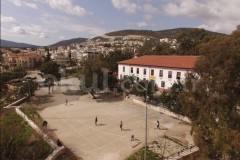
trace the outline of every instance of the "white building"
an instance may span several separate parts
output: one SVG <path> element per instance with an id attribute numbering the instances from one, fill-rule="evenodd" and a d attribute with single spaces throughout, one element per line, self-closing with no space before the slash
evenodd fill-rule
<path id="1" fill-rule="evenodd" d="M 195 63 L 199 57 L 197 56 L 143 56 L 133 59 L 131 59 L 118 62 L 118 78 L 121 79 L 125 76 L 136 76 L 138 80 L 139 79 L 144 80 L 142 79 L 151 80 L 155 80 L 155 82 L 158 86 L 160 90 L 162 90 L 170 88 L 174 83 L 175 82 L 179 81 L 184 82 L 186 75 L 190 72 L 191 72 L 195 64 Z"/>

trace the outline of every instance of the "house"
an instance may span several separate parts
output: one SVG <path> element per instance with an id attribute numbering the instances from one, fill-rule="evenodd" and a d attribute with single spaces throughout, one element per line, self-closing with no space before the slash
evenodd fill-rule
<path id="1" fill-rule="evenodd" d="M 70 65 L 70 60 L 68 56 L 62 55 L 59 54 L 59 55 L 54 56 L 53 62 L 54 60 L 58 65 L 67 67 L 68 66 Z"/>
<path id="2" fill-rule="evenodd" d="M 10 52 L 6 52 L 8 53 L 4 53 L 4 65 L 8 66 L 10 70 L 12 70 L 17 67 L 22 67 L 26 69 L 34 69 L 40 65 L 43 61 L 43 58 L 34 52 L 25 53 L 23 52 L 18 53 L 18 54 Z"/>
<path id="3" fill-rule="evenodd" d="M 151 55 L 153 56 L 144 56 L 132 59 L 130 59 L 118 62 L 118 78 L 123 80 L 124 76 L 133 76 L 137 77 L 137 80 L 141 79 L 142 80 L 154 80 L 155 82 L 158 86 L 160 90 L 169 89 L 175 82 L 179 81 L 184 82 L 185 79 L 188 73 L 192 72 L 192 70 L 199 56 L 155 56 Z"/>

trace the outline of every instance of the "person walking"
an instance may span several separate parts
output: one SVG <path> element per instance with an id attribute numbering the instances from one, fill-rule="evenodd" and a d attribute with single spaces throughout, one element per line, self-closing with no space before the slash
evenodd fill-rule
<path id="1" fill-rule="evenodd" d="M 120 123 L 120 128 L 122 132 L 123 123 L 122 120 Z"/>
<path id="2" fill-rule="evenodd" d="M 99 118 L 95 117 L 95 125 L 97 126 L 98 119 Z"/>
<path id="3" fill-rule="evenodd" d="M 68 104 L 68 99 L 66 99 L 66 107 Z"/>
<path id="4" fill-rule="evenodd" d="M 157 129 L 161 130 L 160 129 L 160 124 L 158 120 L 157 121 Z"/>

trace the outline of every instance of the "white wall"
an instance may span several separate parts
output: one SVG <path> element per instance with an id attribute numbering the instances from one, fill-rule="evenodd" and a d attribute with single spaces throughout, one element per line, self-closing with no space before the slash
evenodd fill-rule
<path id="1" fill-rule="evenodd" d="M 160 88 L 167 89 L 171 87 L 176 81 L 177 83 L 177 72 L 181 72 L 181 76 L 180 80 L 182 83 L 185 79 L 186 73 L 189 72 L 190 72 L 190 70 L 177 68 L 155 67 L 144 66 L 130 65 L 125 65 L 119 64 L 118 67 L 118 78 L 120 79 L 124 77 L 124 75 L 130 76 L 133 75 L 137 77 L 139 77 L 139 79 L 144 79 L 145 77 L 147 81 L 148 80 L 153 79 L 158 86 Z M 172 71 L 172 78 L 168 78 L 168 72 L 171 71 Z M 159 77 L 159 74 L 160 70 L 163 70 L 163 77 Z M 165 87 L 161 87 L 161 82 L 164 81 L 165 83 Z M 150 76 L 152 68 L 154 71 L 154 76 Z M 143 74 L 144 70 L 145 68 L 146 70 L 146 75 Z M 131 67 L 133 67 L 133 73 L 131 73 Z M 139 74 L 137 74 L 137 68 L 139 68 Z M 125 72 L 123 72 L 123 67 L 125 67 Z"/>

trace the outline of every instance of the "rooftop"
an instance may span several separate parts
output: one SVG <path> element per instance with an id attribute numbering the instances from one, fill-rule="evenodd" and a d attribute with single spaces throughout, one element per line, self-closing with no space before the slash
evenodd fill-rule
<path id="1" fill-rule="evenodd" d="M 192 69 L 194 66 L 199 56 L 159 56 L 151 55 L 149 56 L 142 56 L 137 58 L 131 59 L 126 60 L 118 62 L 118 64 L 134 65 L 149 66 L 162 67 L 177 68 Z"/>

